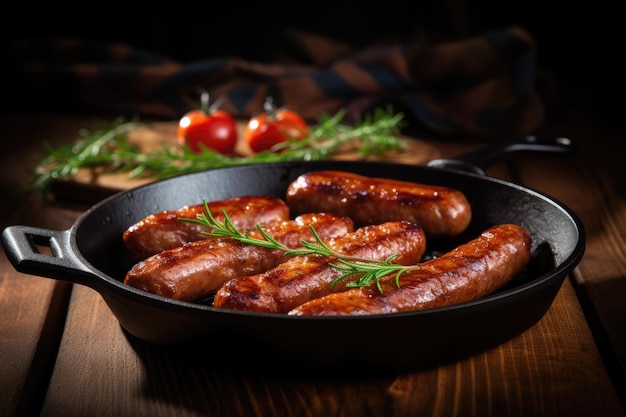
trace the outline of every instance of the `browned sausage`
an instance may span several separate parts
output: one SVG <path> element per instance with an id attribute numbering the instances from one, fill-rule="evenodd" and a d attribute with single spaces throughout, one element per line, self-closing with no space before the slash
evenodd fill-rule
<path id="1" fill-rule="evenodd" d="M 310 301 L 293 309 L 288 314 L 297 316 L 308 315 L 356 315 L 381 314 L 441 307 L 472 301 L 489 294 L 502 287 L 521 271 L 530 259 L 531 236 L 518 225 L 506 224 L 492 227 L 473 240 L 456 248 L 440 257 L 425 262 L 419 265 L 419 269 L 401 275 L 398 288 L 394 277 L 386 277 L 381 280 L 382 293 L 374 286 L 350 289 L 341 293 L 333 294 Z"/>
<path id="2" fill-rule="evenodd" d="M 265 273 L 231 280 L 218 290 L 214 299 L 214 306 L 228 309 L 261 312 L 285 313 L 296 306 L 314 298 L 336 291 L 345 290 L 345 286 L 351 279 L 347 279 L 332 289 L 330 284 L 343 273 L 330 265 L 337 259 L 319 255 L 299 255 L 292 258 Z M 399 264 L 412 264 L 418 262 L 423 255 L 426 247 L 426 241 L 422 230 L 410 222 L 388 222 L 383 224 L 366 226 L 327 243 L 335 252 L 345 255 L 382 261 L 395 254 L 399 255 L 392 262 Z"/>
<path id="3" fill-rule="evenodd" d="M 314 211 L 332 212 L 350 216 L 358 227 L 369 224 L 378 224 L 383 222 L 404 220 L 412 222 L 421 227 L 429 239 L 446 238 L 454 237 L 464 231 L 470 222 L 472 214 L 471 207 L 464 194 L 460 191 L 452 188 L 381 178 L 374 178 L 341 171 L 315 171 L 301 175 L 288 186 L 285 199 L 293 214 Z"/>
<path id="4" fill-rule="evenodd" d="M 188 242 L 205 239 L 206 235 L 202 233 L 210 231 L 206 226 L 180 221 L 179 218 L 194 218 L 205 211 L 204 203 L 184 207 L 177 210 L 169 210 L 150 215 L 128 228 L 123 235 L 123 240 L 129 255 L 133 261 L 137 262 L 162 251 L 180 246 Z M 219 221 L 224 221 L 223 211 L 225 210 L 235 225 L 241 229 L 253 228 L 258 224 L 266 224 L 270 222 L 289 219 L 290 211 L 284 200 L 271 196 L 244 196 L 208 202 L 208 206 L 213 216 Z"/>
<path id="5" fill-rule="evenodd" d="M 177 300 L 194 301 L 210 296 L 226 281 L 236 277 L 260 273 L 277 265 L 285 259 L 284 252 L 280 250 L 272 250 L 226 238 L 212 237 L 198 241 L 190 242 L 178 247 L 163 251 L 136 264 L 126 275 L 124 284 L 152 293 Z M 308 225 L 313 226 L 322 239 L 336 238 L 354 230 L 352 221 L 344 216 L 320 213 L 312 213 L 299 216 L 295 219 L 274 222 L 262 227 L 268 234 L 289 248 L 298 248 L 303 240 L 313 241 L 314 237 Z M 259 239 L 264 239 L 258 229 L 251 229 L 247 235 Z"/>

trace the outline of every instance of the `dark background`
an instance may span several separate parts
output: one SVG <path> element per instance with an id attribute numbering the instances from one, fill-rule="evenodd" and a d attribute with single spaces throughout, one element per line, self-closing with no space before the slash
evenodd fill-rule
<path id="1" fill-rule="evenodd" d="M 54 3 L 11 2 L 11 11 L 5 10 L 2 28 L 3 39 L 16 39 L 35 36 L 77 36 L 97 40 L 123 42 L 182 61 L 225 55 L 264 60 L 271 56 L 275 36 L 286 28 L 301 28 L 363 46 L 378 38 L 410 36 L 422 30 L 433 38 L 470 36 L 514 24 L 523 25 L 537 40 L 539 62 L 542 67 L 564 73 L 584 69 L 613 70 L 622 60 L 624 34 L 620 3 L 604 0 L 593 2 L 573 2 L 534 0 L 483 0 L 405 1 L 389 0 L 372 4 L 324 0 L 312 2 L 258 2 L 251 4 L 236 2 L 175 2 L 165 3 L 115 0 L 99 3 L 76 3 L 63 0 Z"/>
<path id="2" fill-rule="evenodd" d="M 250 4 L 238 2 L 178 2 L 162 3 L 143 1 L 121 1 L 72 3 L 64 0 L 57 2 L 36 3 L 28 2 L 11 3 L 12 12 L 5 9 L 2 28 L 2 39 L 8 43 L 21 38 L 67 36 L 110 42 L 122 42 L 182 62 L 186 62 L 220 56 L 235 56 L 260 61 L 272 61 L 279 35 L 289 28 L 302 29 L 321 34 L 358 46 L 384 39 L 452 40 L 480 34 L 515 24 L 525 27 L 537 41 L 537 66 L 555 80 L 557 87 L 569 92 L 580 91 L 589 106 L 611 124 L 620 119 L 624 92 L 623 35 L 620 1 L 576 2 L 529 0 L 487 0 L 403 1 L 387 0 L 375 3 L 320 0 L 313 2 L 258 2 Z"/>

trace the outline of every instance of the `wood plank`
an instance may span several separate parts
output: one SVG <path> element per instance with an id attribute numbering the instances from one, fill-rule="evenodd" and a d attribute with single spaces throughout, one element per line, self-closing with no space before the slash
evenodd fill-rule
<path id="1" fill-rule="evenodd" d="M 490 410 L 492 416 L 620 416 L 624 414 L 579 307 L 571 284 L 566 280 L 551 309 L 534 327 L 501 346 L 468 359 L 431 369 L 389 377 L 314 379 L 215 370 L 210 365 L 210 346 L 203 362 L 125 336 L 114 316 L 97 293 L 85 287 L 77 286 L 72 297 L 66 330 L 42 415 L 89 415 L 94 417 L 116 415 L 155 416 L 237 415 L 246 416 L 276 415 L 287 416 L 316 415 L 340 416 L 369 415 L 408 416 L 418 412 L 431 416 L 484 416 L 483 410 Z M 581 390 L 583 386 L 594 389 Z"/>
<path id="2" fill-rule="evenodd" d="M 585 255 L 572 277 L 578 295 L 614 381 L 622 397 L 622 401 L 626 404 L 626 334 L 624 330 L 626 283 L 626 177 L 624 173 L 623 148 L 623 137 L 603 124 L 599 124 L 589 101 L 577 99 L 578 90 L 568 90 L 560 93 L 572 99 L 558 109 L 562 117 L 553 120 L 545 126 L 547 131 L 571 138 L 574 142 L 576 150 L 574 154 L 566 158 L 525 161 L 521 173 L 524 183 L 557 199 L 569 207 L 581 218 L 586 230 L 586 250 Z"/>
<path id="3" fill-rule="evenodd" d="M 5 252 L 1 250 L 0 257 L 0 317 L 0 416 L 32 415 L 38 410 L 46 390 L 62 332 L 71 289 L 71 284 L 19 273 L 13 268 L 6 256 Z M 0 120 L 3 136 L 10 139 L 3 142 L 3 151 L 0 155 L 0 193 L 2 200 L 0 207 L 0 230 L 11 225 L 21 224 L 45 228 L 69 227 L 80 212 L 70 209 L 47 211 L 47 203 L 37 194 L 20 192 L 29 179 L 27 168 L 35 162 L 36 156 L 30 150 L 31 145 L 40 141 L 49 130 L 49 125 L 20 116 L 4 115 Z"/>
<path id="4" fill-rule="evenodd" d="M 46 326 L 46 319 L 51 301 L 55 296 L 55 281 L 28 276 L 16 272 L 6 272 L 0 278 L 0 396 L 0 415 L 6 416 L 25 415 L 32 403 L 38 404 L 47 386 L 46 376 L 48 373 L 47 366 L 54 362 L 54 357 L 50 358 L 50 345 L 38 348 L 42 331 Z M 0 256 L 0 268 L 7 271 L 12 268 L 3 252 Z"/>
<path id="5" fill-rule="evenodd" d="M 607 169 L 614 169 L 612 165 L 590 162 L 585 157 L 585 161 L 574 162 L 559 160 L 548 163 L 544 160 L 526 161 L 520 168 L 524 184 L 535 188 L 560 201 L 574 211 L 580 218 L 584 225 L 586 233 L 586 248 L 584 257 L 572 276 L 588 319 L 593 327 L 598 343 L 602 348 L 610 371 L 617 385 L 626 390 L 626 334 L 623 330 L 626 307 L 624 300 L 626 293 L 626 197 L 624 184 L 615 183 L 616 175 L 609 175 Z M 542 180 L 547 176 L 553 179 L 549 182 Z M 582 154 L 576 158 L 583 158 Z"/>

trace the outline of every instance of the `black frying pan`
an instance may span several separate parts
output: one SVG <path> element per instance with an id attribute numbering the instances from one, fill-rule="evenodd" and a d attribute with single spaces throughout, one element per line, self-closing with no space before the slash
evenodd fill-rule
<path id="1" fill-rule="evenodd" d="M 116 194 L 93 206 L 80 217 L 69 230 L 60 231 L 15 225 L 3 230 L 2 242 L 7 255 L 16 270 L 24 273 L 73 282 L 91 287 L 101 295 L 124 329 L 134 337 L 154 344 L 187 349 L 193 347 L 221 363 L 258 367 L 284 365 L 292 370 L 333 371 L 391 371 L 415 369 L 474 354 L 506 341 L 531 327 L 547 312 L 566 276 L 576 267 L 585 252 L 583 224 L 569 208 L 541 193 L 478 173 L 453 169 L 387 163 L 322 161 L 266 164 L 219 169 L 167 179 Z M 152 213 L 198 203 L 204 198 L 212 200 L 242 195 L 274 195 L 283 197 L 288 184 L 306 171 L 325 169 L 345 170 L 371 176 L 392 178 L 455 187 L 464 192 L 472 205 L 473 219 L 467 231 L 455 241 L 430 241 L 428 251 L 445 251 L 476 236 L 495 223 L 515 223 L 524 227 L 533 237 L 532 259 L 528 266 L 510 285 L 494 294 L 470 303 L 425 311 L 361 317 L 305 317 L 225 311 L 206 305 L 175 301 L 125 286 L 121 281 L 132 263 L 127 259 L 121 240 L 123 231 L 138 220 Z M 563 139 L 543 145 L 531 137 L 524 140 L 529 147 L 500 145 L 497 151 L 538 150 L 568 152 L 571 144 Z M 494 154 L 492 149 L 480 155 L 470 154 L 470 162 L 486 163 Z M 36 245 L 50 246 L 53 256 L 39 254 Z M 455 167 L 461 166 L 460 160 L 451 160 Z M 432 162 L 442 167 L 444 161 Z"/>

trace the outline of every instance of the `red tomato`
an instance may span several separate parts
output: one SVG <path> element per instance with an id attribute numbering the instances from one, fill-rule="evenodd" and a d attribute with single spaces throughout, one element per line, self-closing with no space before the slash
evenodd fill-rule
<path id="1" fill-rule="evenodd" d="M 187 145 L 194 153 L 201 153 L 200 144 L 219 153 L 226 154 L 233 153 L 235 147 L 237 142 L 237 129 L 235 121 L 231 115 L 225 111 L 219 109 L 208 107 L 208 96 L 202 96 L 202 108 L 198 110 L 193 110 L 184 115 L 179 122 L 177 136 L 178 142 L 182 145 Z"/>
<path id="2" fill-rule="evenodd" d="M 264 111 L 253 116 L 248 122 L 244 131 L 244 138 L 249 147 L 255 152 L 258 152 L 270 149 L 277 144 L 289 140 L 298 140 L 307 136 L 309 132 L 307 124 L 301 116 L 295 111 L 285 108 L 276 108 L 273 104 L 271 98 L 268 98 L 264 106 Z"/>

